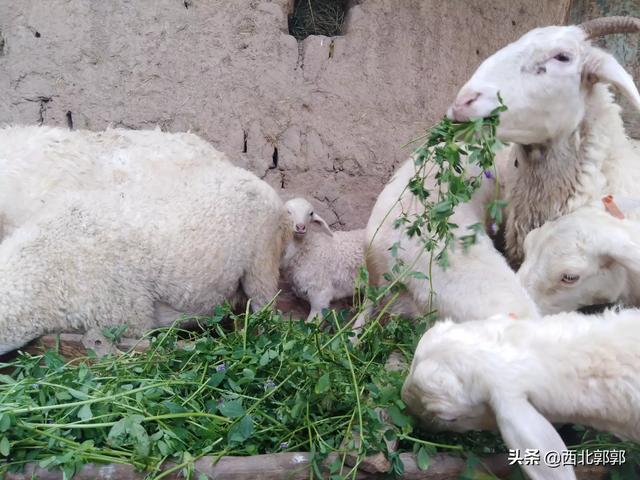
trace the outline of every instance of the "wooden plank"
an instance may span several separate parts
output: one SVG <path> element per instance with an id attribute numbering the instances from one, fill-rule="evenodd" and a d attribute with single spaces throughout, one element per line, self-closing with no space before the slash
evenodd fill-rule
<path id="1" fill-rule="evenodd" d="M 59 352 L 65 359 L 70 360 L 87 357 L 87 349 L 83 342 L 84 338 L 83 334 L 67 333 L 62 333 L 43 336 L 27 345 L 22 350 L 34 355 L 38 355 L 49 349 L 59 348 Z M 116 345 L 119 350 L 123 351 L 127 351 L 133 348 L 137 351 L 143 351 L 147 349 L 149 345 L 148 340 L 139 341 L 135 339 L 126 338 L 122 338 Z"/>
<path id="2" fill-rule="evenodd" d="M 305 480 L 309 478 L 310 468 L 310 454 L 305 452 L 289 452 L 285 453 L 241 457 L 229 456 L 220 458 L 216 463 L 216 457 L 204 457 L 196 461 L 194 465 L 195 478 L 202 474 L 209 479 L 242 480 Z M 405 468 L 404 474 L 396 478 L 404 480 L 456 480 L 466 468 L 465 459 L 445 454 L 437 454 L 431 458 L 431 463 L 427 471 L 418 469 L 415 455 L 403 452 L 400 456 Z M 74 480 L 143 480 L 147 474 L 143 472 L 137 472 L 131 465 L 86 465 L 74 476 Z M 482 464 L 473 469 L 475 473 L 492 473 L 501 479 L 513 472 L 513 467 L 509 466 L 505 455 L 494 455 L 480 459 Z M 32 478 L 43 480 L 61 480 L 63 475 L 58 471 L 49 471 L 34 464 L 28 464 L 23 473 L 9 473 L 5 475 L 5 480 L 26 480 Z M 603 480 L 608 474 L 606 468 L 601 466 L 575 468 L 579 480 Z M 362 480 L 383 478 L 382 474 L 360 470 L 355 478 Z M 338 458 L 338 454 L 331 454 L 323 463 L 323 471 L 327 471 L 326 466 Z M 177 480 L 182 477 L 179 470 L 164 477 L 168 480 Z M 172 468 L 174 464 L 166 464 L 164 470 Z"/>

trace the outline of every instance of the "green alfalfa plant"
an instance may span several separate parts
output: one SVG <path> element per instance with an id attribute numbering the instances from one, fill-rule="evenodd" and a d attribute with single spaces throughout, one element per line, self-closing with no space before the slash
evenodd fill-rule
<path id="1" fill-rule="evenodd" d="M 498 172 L 495 165 L 495 155 L 504 145 L 496 136 L 500 113 L 507 109 L 499 96 L 499 105 L 488 117 L 460 123 L 444 118 L 428 130 L 426 134 L 406 144 L 413 145 L 419 142 L 412 155 L 417 170 L 383 220 L 388 221 L 387 217 L 408 191 L 419 203 L 420 207 L 409 212 L 403 209 L 400 215 L 393 220 L 395 228 L 403 228 L 409 238 L 417 238 L 423 247 L 420 255 L 429 255 L 429 272 L 423 272 L 413 269 L 418 259 L 408 266 L 398 258 L 399 243 L 392 244 L 389 250 L 396 262 L 390 271 L 384 274 L 386 285 L 379 287 L 369 285 L 369 277 L 365 267 L 360 268 L 356 282 L 358 313 L 363 312 L 362 297 L 375 304 L 385 300 L 385 311 L 404 287 L 404 281 L 409 277 L 424 279 L 429 290 L 430 305 L 433 305 L 434 290 L 431 281 L 432 266 L 434 262 L 444 268 L 448 266 L 450 252 L 457 248 L 466 250 L 476 242 L 478 235 L 484 234 L 484 225 L 480 223 L 469 226 L 466 234 L 456 237 L 454 231 L 458 226 L 450 220 L 457 206 L 470 200 L 473 194 L 480 188 L 483 178 L 495 179 L 495 196 L 486 206 L 486 216 L 484 224 L 489 224 L 492 232 L 496 232 L 503 220 L 503 212 L 506 202 L 500 198 Z M 426 314 L 429 319 L 435 318 L 431 306 Z M 435 188 L 428 189 L 429 180 L 435 180 Z M 470 173 L 473 169 L 480 173 Z"/>
<path id="2" fill-rule="evenodd" d="M 374 331 L 356 347 L 349 341 L 350 330 L 343 315 L 332 311 L 327 320 L 334 328 L 327 332 L 318 324 L 284 318 L 268 308 L 255 312 L 233 313 L 228 306 L 219 306 L 211 318 L 198 319 L 206 328 L 204 332 L 185 331 L 177 324 L 148 336 L 150 347 L 143 352 L 130 351 L 121 355 L 78 359 L 68 364 L 54 349 L 37 356 L 21 353 L 16 360 L 0 365 L 8 374 L 0 374 L 0 473 L 18 470 L 28 463 L 61 470 L 68 479 L 86 463 L 126 463 L 149 472 L 150 477 L 159 480 L 179 470 L 192 479 L 194 461 L 203 456 L 252 455 L 268 453 L 305 451 L 312 453 L 313 478 L 326 478 L 323 463 L 331 453 L 339 453 L 338 460 L 328 466 L 332 478 L 354 478 L 359 464 L 371 453 L 386 452 L 397 471 L 402 468 L 398 452 L 388 452 L 384 438 L 399 438 L 409 450 L 416 441 L 423 448 L 458 450 L 462 447 L 414 439 L 412 421 L 399 397 L 405 371 L 387 372 L 384 365 L 391 351 L 400 350 L 407 357 L 415 348 L 417 337 L 407 321 L 399 320 Z M 387 424 L 377 413 L 382 408 L 390 411 L 392 422 Z M 243 325 L 242 330 L 230 331 L 222 326 L 231 323 Z M 355 463 L 347 463 L 347 456 L 355 457 Z M 161 470 L 168 461 L 175 466 Z"/>

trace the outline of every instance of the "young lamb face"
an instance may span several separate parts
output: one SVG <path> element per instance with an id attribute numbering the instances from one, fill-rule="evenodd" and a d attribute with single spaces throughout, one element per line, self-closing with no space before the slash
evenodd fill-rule
<path id="1" fill-rule="evenodd" d="M 575 310 L 585 306 L 615 303 L 621 300 L 629 285 L 627 266 L 639 263 L 639 249 L 622 227 L 619 220 L 600 209 L 588 207 L 564 216 L 529 232 L 524 243 L 525 260 L 518 271 L 518 277 L 535 301 L 544 315 Z"/>
<path id="2" fill-rule="evenodd" d="M 590 45 L 585 30 L 577 26 L 561 27 L 553 26 L 532 30 L 486 59 L 460 91 L 447 113 L 450 119 L 461 121 L 488 116 L 499 104 L 498 92 L 509 110 L 502 113 L 497 135 L 503 140 L 523 144 L 536 144 L 567 135 L 574 131 L 584 116 L 585 100 L 594 82 L 601 81 L 614 84 L 640 108 L 640 97 L 631 77 L 611 55 Z"/>
<path id="3" fill-rule="evenodd" d="M 415 354 L 414 368 L 403 386 L 402 397 L 411 411 L 422 419 L 425 427 L 435 431 L 442 430 L 462 432 L 475 429 L 490 429 L 496 426 L 487 401 L 488 394 L 484 380 L 474 372 L 473 360 L 465 351 L 465 345 L 473 342 L 473 327 L 463 332 L 449 320 L 435 325 L 421 338 Z M 465 377 L 461 378 L 458 372 L 464 372 Z M 473 322 L 469 322 L 464 325 L 469 326 Z"/>
<path id="4" fill-rule="evenodd" d="M 286 202 L 285 206 L 292 219 L 295 238 L 303 238 L 306 234 L 309 227 L 312 222 L 319 224 L 330 236 L 334 236 L 326 221 L 315 212 L 312 205 L 305 198 L 295 198 Z"/>

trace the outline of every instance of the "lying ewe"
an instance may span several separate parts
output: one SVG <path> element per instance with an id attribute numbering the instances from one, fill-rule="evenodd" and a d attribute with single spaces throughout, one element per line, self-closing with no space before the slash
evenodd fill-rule
<path id="1" fill-rule="evenodd" d="M 640 341 L 640 309 L 586 316 L 576 312 L 556 315 L 534 320 L 513 320 L 503 314 L 486 320 L 458 325 L 450 321 L 439 322 L 424 334 L 418 345 L 409 374 L 402 389 L 402 397 L 412 413 L 420 418 L 427 427 L 441 430 L 466 431 L 498 428 L 510 449 L 540 449 L 541 465 L 523 466 L 527 474 L 533 480 L 565 480 L 576 479 L 571 465 L 552 469 L 544 464 L 545 453 L 551 451 L 562 452 L 567 448 L 551 423 L 577 423 L 613 433 L 623 439 L 640 441 L 640 351 L 637 347 Z"/>
<path id="2" fill-rule="evenodd" d="M 633 195 L 640 180 L 640 145 L 627 139 L 618 107 L 607 85 L 612 84 L 640 110 L 640 96 L 632 78 L 611 55 L 591 45 L 588 39 L 612 33 L 640 32 L 640 19 L 625 17 L 610 17 L 590 21 L 578 26 L 556 26 L 534 29 L 486 59 L 461 90 L 448 112 L 449 117 L 458 121 L 487 116 L 497 107 L 499 92 L 508 110 L 502 114 L 497 134 L 501 139 L 514 143 L 513 178 L 507 190 L 508 207 L 506 230 L 506 250 L 512 264 L 517 266 L 523 259 L 522 244 L 527 233 L 545 222 L 598 199 L 606 193 Z"/>
<path id="3" fill-rule="evenodd" d="M 103 132 L 95 132 L 36 126 L 9 126 L 0 129 L 0 239 L 26 222 L 59 195 L 68 191 L 109 189 L 129 183 L 142 183 L 159 176 L 174 176 L 203 165 L 228 164 L 225 156 L 196 135 L 188 133 L 165 133 L 158 130 L 142 130 L 108 129 Z"/>
<path id="4" fill-rule="evenodd" d="M 286 202 L 285 206 L 293 224 L 293 237 L 286 246 L 282 263 L 283 273 L 289 280 L 296 295 L 308 301 L 311 306 L 307 321 L 311 320 L 325 308 L 329 308 L 330 301 L 354 296 L 354 285 L 358 268 L 363 263 L 364 235 L 363 229 L 344 232 L 340 231 L 332 232 L 325 220 L 316 213 L 310 203 L 303 198 L 295 198 Z M 312 231 L 311 223 L 317 223 L 324 229 L 325 233 Z"/>
<path id="5" fill-rule="evenodd" d="M 148 329 L 170 323 L 182 314 L 209 315 L 215 306 L 227 299 L 235 299 L 239 290 L 251 298 L 254 310 L 266 304 L 276 295 L 281 254 L 291 235 L 290 220 L 279 197 L 269 185 L 243 169 L 225 164 L 224 169 L 214 168 L 195 169 L 192 176 L 174 179 L 167 178 L 120 192 L 79 192 L 61 198 L 31 222 L 16 230 L 0 244 L 0 354 L 12 350 L 43 334 L 60 331 L 87 330 L 123 323 L 130 324 L 126 334 L 140 335 Z"/>
<path id="6" fill-rule="evenodd" d="M 584 306 L 620 303 L 630 306 L 640 306 L 640 222 L 614 217 L 601 203 L 581 208 L 529 232 L 524 243 L 525 260 L 517 273 L 522 283 L 545 314 L 576 310 Z M 617 202 L 624 212 L 639 207 L 638 202 L 626 202 L 622 198 Z M 623 214 L 614 211 L 619 217 Z"/>
<path id="7" fill-rule="evenodd" d="M 371 284 L 375 286 L 385 286 L 384 273 L 391 272 L 398 259 L 415 271 L 430 277 L 435 294 L 433 307 L 437 308 L 439 318 L 451 318 L 457 321 L 486 318 L 497 313 L 511 313 L 519 317 L 534 317 L 538 315 L 536 307 L 501 254 L 494 248 L 490 239 L 484 235 L 479 235 L 476 243 L 465 253 L 459 247 L 450 256 L 450 264 L 445 270 L 430 260 L 430 254 L 425 251 L 421 240 L 407 235 L 403 227 L 394 228 L 394 223 L 403 211 L 410 215 L 422 212 L 423 206 L 406 187 L 409 181 L 417 173 L 413 158 L 403 164 L 380 194 L 374 206 L 366 228 L 366 264 Z M 484 222 L 484 206 L 492 197 L 495 190 L 493 180 L 484 179 L 483 184 L 469 202 L 458 205 L 450 221 L 459 226 L 454 232 L 456 236 L 468 234 L 467 226 Z M 401 310 L 396 312 L 411 316 L 418 312 L 428 312 L 430 299 L 430 286 L 428 280 L 409 276 L 403 280 L 407 288 L 398 299 Z M 353 325 L 355 330 L 359 330 L 371 313 L 372 307 L 369 303 Z M 431 175 L 425 186 L 429 189 L 435 188 L 435 179 Z M 399 246 L 395 259 L 390 249 L 397 242 Z"/>

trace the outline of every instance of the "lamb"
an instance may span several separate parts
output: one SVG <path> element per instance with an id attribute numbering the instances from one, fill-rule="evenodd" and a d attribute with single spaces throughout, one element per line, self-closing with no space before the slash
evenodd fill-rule
<path id="1" fill-rule="evenodd" d="M 610 197 L 604 197 L 605 203 L 585 206 L 529 232 L 524 243 L 525 259 L 518 272 L 518 276 L 538 305 L 542 313 L 547 314 L 574 310 L 593 305 L 620 303 L 630 306 L 640 306 L 640 222 L 624 218 L 624 213 L 638 208 L 640 202 L 618 197 L 614 203 Z"/>
<path id="2" fill-rule="evenodd" d="M 578 26 L 552 26 L 532 30 L 486 59 L 462 88 L 447 115 L 458 122 L 489 115 L 498 105 L 500 95 L 508 109 L 501 114 L 497 135 L 504 141 L 514 143 L 512 162 L 513 178 L 507 189 L 506 253 L 515 268 L 521 263 L 523 256 L 522 244 L 527 233 L 546 222 L 599 199 L 603 194 L 632 195 L 640 181 L 640 144 L 627 139 L 620 115 L 620 108 L 614 101 L 608 85 L 614 86 L 640 110 L 640 96 L 632 78 L 612 55 L 591 45 L 589 39 L 612 33 L 640 32 L 640 19 L 628 17 L 609 17 L 590 21 Z"/>
<path id="3" fill-rule="evenodd" d="M 436 323 L 420 340 L 408 375 L 402 388 L 402 397 L 411 412 L 418 417 L 428 429 L 462 431 L 499 428 L 505 442 L 510 449 L 539 449 L 541 458 L 540 465 L 524 465 L 527 475 L 534 480 L 570 480 L 576 478 L 571 466 L 549 467 L 544 462 L 546 452 L 562 452 L 567 448 L 551 423 L 573 422 L 610 432 L 623 439 L 640 441 L 640 356 L 637 346 L 640 341 L 640 310 L 633 309 L 586 316 L 577 312 L 559 314 L 534 320 L 514 320 L 503 314 L 481 321 L 456 324 L 449 320 Z"/>
<path id="4" fill-rule="evenodd" d="M 269 303 L 276 296 L 281 255 L 291 235 L 290 221 L 282 202 L 273 189 L 248 171 L 225 164 L 223 169 L 214 167 L 193 168 L 191 176 L 157 178 L 147 185 L 138 184 L 121 191 L 94 191 L 70 193 L 59 198 L 0 243 L 0 354 L 12 350 L 41 335 L 51 332 L 94 329 L 124 323 L 130 326 L 125 334 L 139 336 L 149 329 L 170 323 L 182 315 L 209 315 L 216 305 L 241 293 L 251 298 L 251 307 L 256 310 Z"/>
<path id="5" fill-rule="evenodd" d="M 71 191 L 119 188 L 127 184 L 143 183 L 156 176 L 172 176 L 186 172 L 195 167 L 207 165 L 230 165 L 225 156 L 199 137 L 189 133 L 166 133 L 159 130 L 142 130 L 108 129 L 103 132 L 96 132 L 36 126 L 8 126 L 0 129 L 0 239 L 25 223 L 39 211 L 64 192 Z"/>
<path id="6" fill-rule="evenodd" d="M 323 308 L 329 308 L 330 301 L 354 296 L 354 285 L 358 269 L 363 262 L 364 250 L 364 229 L 332 232 L 325 220 L 316 212 L 311 204 L 304 198 L 294 198 L 284 203 L 293 224 L 293 236 L 286 245 L 282 263 L 283 275 L 288 278 L 296 295 L 310 302 L 310 312 L 306 321 L 311 321 L 315 316 L 321 314 Z M 310 227 L 313 222 L 323 227 L 324 233 L 313 231 Z"/>
<path id="7" fill-rule="evenodd" d="M 440 318 L 451 318 L 457 321 L 485 318 L 498 313 L 510 313 L 519 317 L 537 317 L 537 308 L 501 255 L 486 235 L 480 235 L 466 253 L 459 247 L 450 255 L 450 265 L 445 270 L 430 260 L 430 256 L 418 238 L 408 236 L 402 228 L 394 228 L 394 223 L 403 211 L 410 215 L 421 212 L 423 207 L 406 187 L 409 181 L 416 173 L 416 167 L 412 158 L 403 164 L 380 194 L 372 210 L 366 229 L 366 264 L 371 285 L 379 287 L 389 283 L 384 277 L 386 272 L 391 272 L 398 259 L 411 271 L 420 272 L 423 276 L 406 276 L 403 280 L 407 290 L 400 293 L 393 311 L 409 316 L 423 314 L 436 307 Z M 450 221 L 459 227 L 453 231 L 456 236 L 468 234 L 467 226 L 484 222 L 484 206 L 495 192 L 494 179 L 485 179 L 468 203 L 459 204 Z M 352 327 L 356 331 L 360 330 L 371 313 L 373 305 L 368 301 Z M 435 188 L 434 174 L 428 176 L 425 187 L 429 189 Z M 469 174 L 474 175 L 479 173 L 478 167 L 469 166 Z M 392 254 L 391 247 L 398 243 L 396 259 Z M 431 306 L 430 285 L 436 293 Z M 431 284 L 424 277 L 431 277 Z"/>

